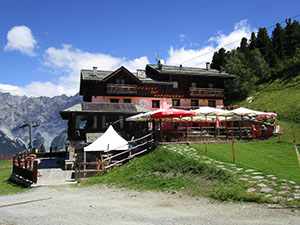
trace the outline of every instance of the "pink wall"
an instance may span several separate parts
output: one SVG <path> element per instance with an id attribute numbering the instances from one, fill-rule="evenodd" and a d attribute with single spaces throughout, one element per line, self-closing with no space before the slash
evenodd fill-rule
<path id="1" fill-rule="evenodd" d="M 131 103 L 135 103 L 140 105 L 148 109 L 153 110 L 158 109 L 156 108 L 152 108 L 152 100 L 160 100 L 160 108 L 164 109 L 168 109 L 173 106 L 172 105 L 172 99 L 170 98 L 157 98 L 137 97 L 130 97 L 110 96 L 100 96 L 94 97 L 93 95 L 92 100 L 92 102 L 110 102 L 110 99 L 119 99 L 119 102 L 122 103 L 124 102 L 124 99 L 131 99 Z M 183 106 L 191 106 L 191 99 L 182 99 L 184 98 L 180 99 L 180 105 Z M 199 106 L 208 106 L 208 100 L 206 99 L 199 99 Z M 223 100 L 216 100 L 216 107 L 218 108 L 222 108 L 223 106 Z"/>

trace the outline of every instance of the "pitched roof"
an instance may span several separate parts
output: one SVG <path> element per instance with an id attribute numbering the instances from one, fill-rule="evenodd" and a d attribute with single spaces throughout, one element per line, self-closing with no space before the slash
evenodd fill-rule
<path id="1" fill-rule="evenodd" d="M 114 72 L 113 71 L 109 71 L 99 70 L 96 71 L 96 75 L 93 74 L 93 70 L 83 69 L 81 71 L 81 75 L 83 80 L 102 80 L 109 76 L 109 75 Z"/>
<path id="2" fill-rule="evenodd" d="M 98 113 L 109 114 L 107 113 L 116 114 L 125 114 L 134 115 L 140 113 L 149 111 L 149 110 L 136 104 L 130 103 L 99 103 L 85 102 L 83 103 L 79 103 L 61 111 L 60 114 L 61 115 L 63 119 L 67 119 L 67 115 L 74 112 Z"/>
<path id="3" fill-rule="evenodd" d="M 160 67 L 159 69 L 158 65 L 148 64 L 146 67 L 150 68 L 163 75 L 187 75 L 194 76 L 213 77 L 233 78 L 236 76 L 230 74 L 213 69 L 209 69 L 209 70 L 203 68 L 189 67 L 174 66 L 162 65 L 161 69 Z"/>
<path id="4" fill-rule="evenodd" d="M 109 79 L 122 71 L 124 72 L 133 79 L 137 82 L 139 83 L 141 82 L 136 75 L 132 73 L 123 66 L 120 67 L 120 68 L 108 75 L 104 78 L 102 79 L 105 81 L 107 81 Z"/>

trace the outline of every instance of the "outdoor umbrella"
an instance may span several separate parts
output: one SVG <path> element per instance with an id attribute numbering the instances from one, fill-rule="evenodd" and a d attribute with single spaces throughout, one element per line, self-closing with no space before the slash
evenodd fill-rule
<path id="1" fill-rule="evenodd" d="M 261 119 L 265 119 L 273 117 L 276 117 L 277 115 L 277 114 L 272 112 L 268 112 L 260 115 L 256 118 L 257 120 Z"/>
<path id="2" fill-rule="evenodd" d="M 248 109 L 249 108 L 247 108 L 242 107 L 229 111 L 232 113 L 239 116 L 246 116 L 250 117 L 254 116 L 258 116 L 262 114 L 264 114 L 264 112 Z"/>
<path id="3" fill-rule="evenodd" d="M 186 110 L 176 109 L 170 108 L 172 109 L 164 110 L 166 111 L 157 112 L 151 115 L 152 120 L 153 119 L 160 118 L 175 118 L 190 117 L 195 115 L 195 112 Z"/>
<path id="4" fill-rule="evenodd" d="M 157 109 L 159 110 L 150 111 L 145 113 L 141 113 L 130 117 L 126 118 L 126 121 L 137 121 L 135 122 L 142 121 L 149 121 L 151 119 L 151 115 L 159 112 L 165 111 L 165 109 Z"/>
<path id="5" fill-rule="evenodd" d="M 234 115 L 229 111 L 218 108 L 210 107 L 204 106 L 206 107 L 201 107 L 197 109 L 191 111 L 193 111 L 198 116 L 229 116 Z"/>

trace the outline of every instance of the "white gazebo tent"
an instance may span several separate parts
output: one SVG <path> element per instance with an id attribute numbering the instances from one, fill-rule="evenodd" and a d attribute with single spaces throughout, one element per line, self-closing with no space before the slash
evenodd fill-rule
<path id="1" fill-rule="evenodd" d="M 117 133 L 111 125 L 110 125 L 108 129 L 105 132 L 105 133 L 92 143 L 84 148 L 84 161 L 86 164 L 86 152 L 100 152 L 119 151 L 123 151 L 129 149 L 129 147 L 128 142 Z"/>

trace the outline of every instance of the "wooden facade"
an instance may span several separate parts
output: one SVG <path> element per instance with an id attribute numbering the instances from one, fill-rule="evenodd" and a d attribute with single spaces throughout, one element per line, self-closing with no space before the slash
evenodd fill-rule
<path id="1" fill-rule="evenodd" d="M 110 124 L 114 124 L 115 129 L 119 131 L 124 137 L 128 134 L 125 131 L 129 129 L 128 125 L 125 121 L 126 118 L 133 115 L 148 111 L 145 108 L 139 107 L 134 104 L 102 103 L 81 103 L 71 107 L 60 112 L 61 117 L 65 120 L 68 120 L 68 139 L 71 141 L 83 141 L 88 142 L 87 135 L 95 133 L 96 137 L 104 133 Z"/>
<path id="2" fill-rule="evenodd" d="M 140 76 L 129 71 L 126 68 L 122 67 L 115 71 L 110 73 L 108 71 L 82 70 L 81 75 L 80 93 L 83 97 L 85 101 L 92 102 L 99 96 L 106 97 L 109 99 L 109 97 L 131 97 L 138 104 L 140 103 L 135 99 L 148 98 L 164 101 L 162 98 L 169 99 L 183 99 L 189 103 L 191 99 L 196 100 L 218 100 L 221 104 L 215 104 L 222 108 L 223 105 L 224 91 L 224 81 L 228 79 L 232 79 L 234 76 L 214 70 L 209 70 L 197 68 L 147 65 L 144 72 L 145 76 Z M 100 101 L 105 101 L 102 97 Z M 149 106 L 148 109 L 153 110 Z"/>

